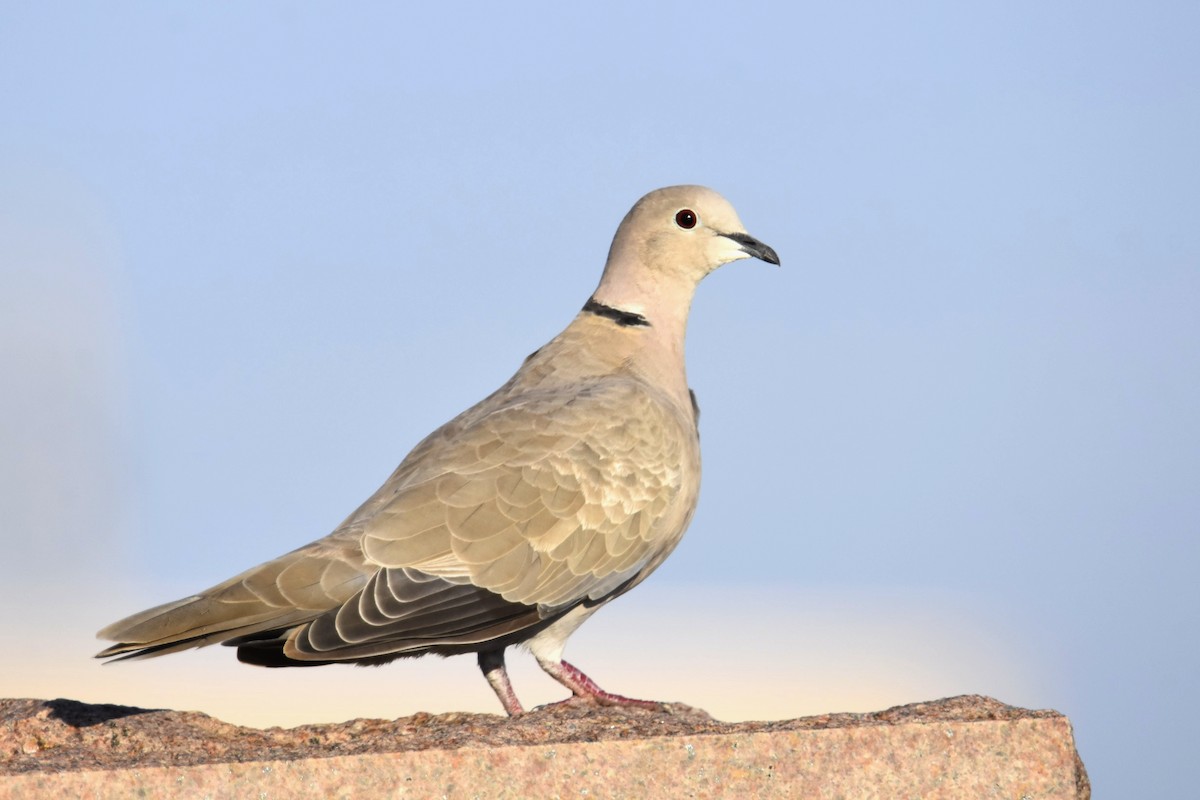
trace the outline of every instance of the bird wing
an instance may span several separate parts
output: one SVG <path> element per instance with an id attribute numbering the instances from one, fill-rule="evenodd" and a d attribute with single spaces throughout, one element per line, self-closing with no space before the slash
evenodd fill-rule
<path id="1" fill-rule="evenodd" d="M 295 659 L 339 659 L 447 645 L 477 643 L 533 627 L 583 602 L 598 602 L 627 588 L 662 561 L 678 541 L 694 507 L 695 491 L 686 491 L 688 470 L 697 458 L 694 428 L 661 398 L 636 381 L 607 380 L 570 392 L 536 393 L 520 397 L 478 417 L 426 451 L 422 465 L 403 467 L 364 506 L 370 514 L 348 521 L 359 533 L 364 558 L 382 568 L 356 596 L 295 633 L 284 652 Z"/>

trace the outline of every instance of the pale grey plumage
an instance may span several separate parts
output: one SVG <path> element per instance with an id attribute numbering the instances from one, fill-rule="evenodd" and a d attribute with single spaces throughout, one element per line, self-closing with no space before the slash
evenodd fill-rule
<path id="1" fill-rule="evenodd" d="M 746 234 L 731 205 L 709 188 L 682 185 L 652 192 L 635 205 L 618 229 L 600 285 L 584 309 L 563 332 L 530 356 L 506 385 L 420 442 L 380 489 L 329 535 L 194 596 L 144 611 L 99 631 L 99 637 L 117 642 L 98 657 L 141 658 L 218 642 L 237 647 L 240 660 L 268 666 L 307 666 L 336 662 L 376 663 L 426 653 L 478 652 L 484 672 L 510 715 L 522 712 L 504 671 L 503 650 L 510 644 L 525 643 L 545 669 L 580 698 L 607 703 L 627 700 L 602 691 L 560 657 L 566 637 L 600 605 L 638 584 L 672 552 L 692 517 L 699 490 L 700 458 L 695 405 L 687 385 L 682 352 L 687 316 L 695 286 L 704 275 L 726 262 L 752 256 L 778 264 L 774 251 Z"/>

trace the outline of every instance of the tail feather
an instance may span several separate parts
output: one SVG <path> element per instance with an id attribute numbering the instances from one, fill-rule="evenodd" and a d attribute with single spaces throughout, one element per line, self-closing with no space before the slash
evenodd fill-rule
<path id="1" fill-rule="evenodd" d="M 203 596 L 188 598 L 145 611 L 109 626 L 101 631 L 98 637 L 117 642 L 97 653 L 95 658 L 110 658 L 114 661 L 149 658 L 272 631 L 284 631 L 306 623 L 320 613 L 311 610 L 267 608 L 256 614 L 242 615 L 232 614 L 217 601 Z M 217 618 L 206 624 L 203 620 Z"/>
<path id="2" fill-rule="evenodd" d="M 306 623 L 353 597 L 375 569 L 364 569 L 361 554 L 336 542 L 310 545 L 253 568 L 203 592 L 139 612 L 102 629 L 96 636 L 114 642 L 95 657 L 118 660 L 147 658 L 260 634 L 284 633 Z"/>

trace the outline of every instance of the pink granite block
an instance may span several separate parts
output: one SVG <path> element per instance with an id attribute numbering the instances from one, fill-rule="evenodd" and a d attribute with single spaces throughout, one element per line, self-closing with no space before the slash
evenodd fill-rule
<path id="1" fill-rule="evenodd" d="M 1076 752 L 1070 722 L 1056 712 L 1020 710 L 987 698 L 970 696 L 894 708 L 873 714 L 841 714 L 767 723 L 721 723 L 687 706 L 673 706 L 670 714 L 637 709 L 547 708 L 514 720 L 479 714 L 418 715 L 393 721 L 357 720 L 342 724 L 259 731 L 228 725 L 201 714 L 84 705 L 70 701 L 0 700 L 0 798 L 86 797 L 457 797 L 500 798 L 559 797 L 620 798 L 672 797 L 939 798 L 1077 799 L 1091 796 L 1086 774 Z"/>

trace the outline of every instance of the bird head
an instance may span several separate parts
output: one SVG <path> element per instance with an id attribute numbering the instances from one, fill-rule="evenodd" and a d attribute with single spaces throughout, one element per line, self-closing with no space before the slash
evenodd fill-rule
<path id="1" fill-rule="evenodd" d="M 703 186 L 683 185 L 660 189 L 648 194 L 636 203 L 623 220 L 614 238 L 607 270 L 635 266 L 640 278 L 653 277 L 682 279 L 694 284 L 724 263 L 752 257 L 778 265 L 780 260 L 774 250 L 748 233 L 731 204 L 717 192 Z"/>

